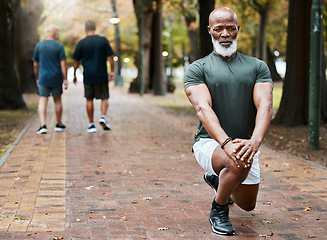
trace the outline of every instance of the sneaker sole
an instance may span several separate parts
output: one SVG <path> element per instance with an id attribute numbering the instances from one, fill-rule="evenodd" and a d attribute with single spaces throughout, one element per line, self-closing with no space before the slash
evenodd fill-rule
<path id="1" fill-rule="evenodd" d="M 42 131 L 38 131 L 37 134 L 46 134 L 47 132 L 47 130 L 44 131 L 43 129 Z"/>
<path id="2" fill-rule="evenodd" d="M 220 232 L 215 229 L 214 228 L 211 220 L 209 217 L 209 221 L 211 225 L 213 233 L 220 235 L 235 235 L 235 232 L 229 233 L 224 232 Z"/>
<path id="3" fill-rule="evenodd" d="M 96 128 L 95 130 L 87 130 L 88 133 L 96 133 L 97 132 Z"/>
<path id="4" fill-rule="evenodd" d="M 59 132 L 65 131 L 65 129 L 61 128 L 55 128 L 54 131 Z"/>
<path id="5" fill-rule="evenodd" d="M 110 130 L 110 128 L 104 123 L 106 122 L 101 121 L 99 122 L 103 129 L 104 130 Z"/>

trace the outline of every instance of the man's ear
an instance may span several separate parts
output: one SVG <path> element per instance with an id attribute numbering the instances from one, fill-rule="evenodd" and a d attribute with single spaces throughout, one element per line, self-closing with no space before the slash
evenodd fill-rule
<path id="1" fill-rule="evenodd" d="M 210 34 L 211 27 L 209 26 L 207 26 L 208 33 Z"/>
<path id="2" fill-rule="evenodd" d="M 240 26 L 238 24 L 237 29 L 238 27 L 238 33 L 240 30 Z"/>

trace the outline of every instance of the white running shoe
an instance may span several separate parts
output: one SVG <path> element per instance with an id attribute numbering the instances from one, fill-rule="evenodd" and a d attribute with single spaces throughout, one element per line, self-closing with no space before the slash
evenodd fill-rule
<path id="1" fill-rule="evenodd" d="M 88 133 L 96 133 L 97 131 L 97 130 L 94 124 L 91 124 L 87 130 Z"/>
<path id="2" fill-rule="evenodd" d="M 110 126 L 107 120 L 103 115 L 99 120 L 100 125 L 102 126 L 104 130 L 110 130 Z"/>

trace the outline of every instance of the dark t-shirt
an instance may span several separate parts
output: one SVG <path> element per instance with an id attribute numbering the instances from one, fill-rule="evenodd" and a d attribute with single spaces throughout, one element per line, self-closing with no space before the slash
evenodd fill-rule
<path id="1" fill-rule="evenodd" d="M 84 84 L 96 84 L 108 82 L 107 59 L 110 56 L 114 54 L 108 40 L 104 37 L 97 35 L 91 35 L 79 41 L 74 52 L 73 57 L 74 60 L 79 61 L 81 60 L 83 66 Z"/>
<path id="2" fill-rule="evenodd" d="M 62 44 L 55 40 L 43 40 L 36 45 L 33 56 L 33 61 L 39 62 L 39 85 L 47 87 L 56 87 L 61 85 L 63 81 L 63 75 L 60 62 L 66 58 L 64 47 Z"/>
<path id="3" fill-rule="evenodd" d="M 232 60 L 227 61 L 213 52 L 207 56 L 194 62 L 186 69 L 185 76 L 185 89 L 190 86 L 200 84 L 206 84 L 210 92 L 212 100 L 212 107 L 219 120 L 222 127 L 228 136 L 232 137 L 233 139 L 238 138 L 247 139 L 251 138 L 255 125 L 255 120 L 257 111 L 253 99 L 253 93 L 254 85 L 259 82 L 272 82 L 270 72 L 264 61 L 239 53 Z M 195 135 L 195 142 L 202 138 L 208 138 L 212 137 L 207 132 L 199 120 L 197 135 Z"/>

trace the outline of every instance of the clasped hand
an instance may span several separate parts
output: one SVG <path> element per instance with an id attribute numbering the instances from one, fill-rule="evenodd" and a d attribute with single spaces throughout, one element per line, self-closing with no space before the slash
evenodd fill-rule
<path id="1" fill-rule="evenodd" d="M 242 139 L 236 139 L 232 141 L 225 145 L 224 149 L 226 154 L 234 161 L 237 166 L 238 167 L 243 166 L 241 167 L 246 168 L 251 167 L 253 160 L 254 155 L 255 155 L 258 150 L 259 146 L 254 142 L 252 140 Z"/>

